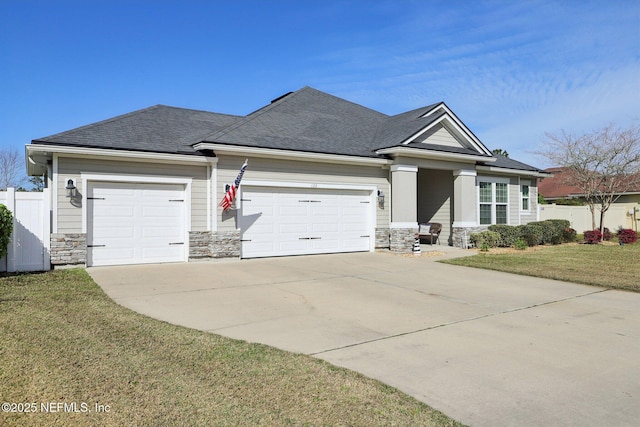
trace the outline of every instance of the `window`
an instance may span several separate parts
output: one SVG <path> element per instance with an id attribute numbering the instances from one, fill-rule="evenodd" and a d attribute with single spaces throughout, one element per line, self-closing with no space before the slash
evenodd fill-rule
<path id="1" fill-rule="evenodd" d="M 530 209 L 530 187 L 529 183 L 521 183 L 521 210 L 524 211 L 529 211 Z"/>
<path id="2" fill-rule="evenodd" d="M 479 222 L 481 225 L 504 224 L 508 224 L 508 181 L 504 181 L 499 179 L 491 179 L 483 178 L 479 183 Z"/>

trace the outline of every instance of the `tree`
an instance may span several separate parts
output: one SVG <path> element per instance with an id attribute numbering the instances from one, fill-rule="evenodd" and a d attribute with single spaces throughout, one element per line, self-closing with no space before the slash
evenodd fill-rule
<path id="1" fill-rule="evenodd" d="M 9 187 L 19 187 L 24 180 L 24 165 L 22 156 L 18 150 L 14 148 L 2 148 L 0 151 L 0 190 L 5 190 Z"/>
<path id="2" fill-rule="evenodd" d="M 30 178 L 29 177 L 29 181 L 33 186 L 33 187 L 31 191 L 35 192 L 39 192 L 43 191 L 44 185 L 44 180 L 43 176 L 34 176 Z"/>
<path id="3" fill-rule="evenodd" d="M 596 230 L 596 209 L 600 210 L 600 231 L 603 231 L 605 214 L 612 204 L 624 193 L 640 184 L 640 126 L 635 124 L 625 129 L 609 125 L 593 132 L 578 136 L 562 131 L 557 135 L 547 133 L 542 148 L 536 153 L 545 157 L 555 164 L 567 170 L 565 184 L 580 188 L 592 214 L 592 228 Z"/>
<path id="4" fill-rule="evenodd" d="M 505 157 L 509 157 L 509 155 L 507 151 L 500 148 L 499 148 L 492 150 L 492 153 L 498 155 L 504 156 Z"/>

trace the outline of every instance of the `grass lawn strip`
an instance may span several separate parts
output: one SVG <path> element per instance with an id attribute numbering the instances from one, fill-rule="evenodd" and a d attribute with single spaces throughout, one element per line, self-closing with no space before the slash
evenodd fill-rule
<path id="1" fill-rule="evenodd" d="M 640 292 L 640 244 L 631 244 L 622 246 L 612 243 L 594 245 L 576 244 L 569 244 L 554 246 L 543 246 L 531 248 L 524 251 L 492 249 L 485 253 L 481 252 L 474 256 L 442 261 L 449 264 L 496 270 L 500 271 L 532 276 L 566 281 L 609 288 Z"/>
<path id="2" fill-rule="evenodd" d="M 158 321 L 133 312 L 112 302 L 82 269 L 0 277 L 0 378 L 2 402 L 42 403 L 51 402 L 87 403 L 91 413 L 66 412 L 36 413 L 0 413 L 0 424 L 11 426 L 65 425 L 70 426 L 100 425 L 104 426 L 139 425 L 231 425 L 394 426 L 449 426 L 460 425 L 441 413 L 389 386 L 317 359 L 257 344 L 251 344 Z M 109 406 L 109 412 L 95 412 L 95 403 Z"/>

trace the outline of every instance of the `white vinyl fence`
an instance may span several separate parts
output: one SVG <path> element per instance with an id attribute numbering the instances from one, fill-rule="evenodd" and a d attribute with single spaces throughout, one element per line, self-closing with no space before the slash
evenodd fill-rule
<path id="1" fill-rule="evenodd" d="M 580 233 L 592 229 L 592 217 L 588 206 L 568 206 L 551 204 L 549 205 L 539 205 L 540 213 L 540 220 L 555 219 L 562 219 L 569 220 L 573 229 Z M 640 215 L 639 204 L 635 203 L 623 203 L 612 205 L 609 210 L 605 213 L 604 226 L 608 228 L 613 232 L 620 227 L 638 230 Z M 600 211 L 596 208 L 596 227 L 599 227 L 600 217 Z M 635 207 L 635 217 L 633 211 Z"/>
<path id="2" fill-rule="evenodd" d="M 50 269 L 50 224 L 49 213 L 50 209 L 48 205 L 50 191 L 46 189 L 42 192 L 17 192 L 12 188 L 8 188 L 7 191 L 0 191 L 0 203 L 6 206 L 13 213 L 13 234 L 8 249 L 7 256 L 0 260 L 0 271 L 14 272 L 43 271 Z"/>

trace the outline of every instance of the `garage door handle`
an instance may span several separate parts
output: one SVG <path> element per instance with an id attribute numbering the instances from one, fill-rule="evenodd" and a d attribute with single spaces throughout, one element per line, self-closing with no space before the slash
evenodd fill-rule
<path id="1" fill-rule="evenodd" d="M 362 235 L 359 237 L 364 238 L 368 238 L 371 236 L 369 235 Z"/>
<path id="2" fill-rule="evenodd" d="M 301 237 L 303 238 L 299 238 L 299 240 L 318 240 L 322 238 L 320 237 Z"/>
<path id="3" fill-rule="evenodd" d="M 107 245 L 87 245 L 88 248 L 99 247 L 104 247 Z"/>
<path id="4" fill-rule="evenodd" d="M 250 242 L 253 240 L 249 239 L 242 239 L 239 241 L 244 242 Z"/>
<path id="5" fill-rule="evenodd" d="M 173 242 L 169 243 L 169 245 L 182 245 L 185 243 L 183 242 Z"/>
<path id="6" fill-rule="evenodd" d="M 182 199 L 176 199 L 172 200 L 169 200 L 169 202 L 184 202 L 184 200 Z"/>
<path id="7" fill-rule="evenodd" d="M 87 197 L 87 200 L 105 200 L 105 198 L 101 197 Z"/>

